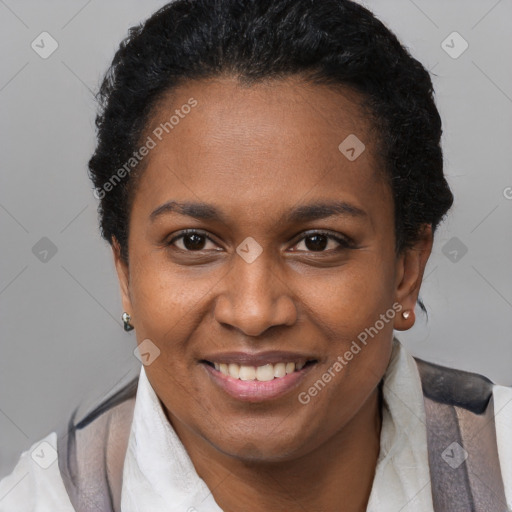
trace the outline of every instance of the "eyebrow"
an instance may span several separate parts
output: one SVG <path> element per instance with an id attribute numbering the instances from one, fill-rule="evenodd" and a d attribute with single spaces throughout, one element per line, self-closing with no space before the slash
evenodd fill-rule
<path id="1" fill-rule="evenodd" d="M 344 201 L 322 201 L 314 203 L 299 206 L 286 213 L 279 219 L 279 223 L 297 223 L 322 219 L 333 216 L 346 216 L 358 218 L 363 218 L 367 217 L 367 213 L 361 209 Z M 174 212 L 201 220 L 219 221 L 225 224 L 228 223 L 226 216 L 212 204 L 201 202 L 180 202 L 171 200 L 157 207 L 150 215 L 150 221 L 153 222 L 160 216 Z"/>

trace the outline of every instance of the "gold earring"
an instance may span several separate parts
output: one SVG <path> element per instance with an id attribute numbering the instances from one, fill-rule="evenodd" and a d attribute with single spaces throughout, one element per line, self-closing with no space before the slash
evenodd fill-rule
<path id="1" fill-rule="evenodd" d="M 127 312 L 123 312 L 122 317 L 122 318 L 124 325 L 124 330 L 126 331 L 130 331 L 134 329 L 134 327 L 130 324 L 131 318 L 131 317 Z"/>

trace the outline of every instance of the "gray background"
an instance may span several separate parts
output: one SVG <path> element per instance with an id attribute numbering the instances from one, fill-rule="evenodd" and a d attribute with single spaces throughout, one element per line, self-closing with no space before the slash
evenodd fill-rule
<path id="1" fill-rule="evenodd" d="M 162 1 L 30 1 L 0 0 L 1 73 L 0 78 L 1 171 L 0 204 L 1 246 L 0 289 L 1 356 L 0 362 L 0 478 L 11 471 L 21 452 L 63 423 L 78 404 L 87 407 L 139 373 L 140 363 L 134 356 L 135 336 L 122 330 L 119 290 L 109 246 L 99 237 L 95 200 L 85 168 L 93 150 L 95 105 L 92 95 L 126 31 L 166 2 Z M 374 0 L 365 3 L 391 28 L 421 62 L 434 73 L 437 101 L 444 123 L 444 149 L 447 175 L 456 197 L 456 205 L 438 233 L 421 294 L 431 315 L 428 323 L 421 313 L 413 330 L 397 334 L 412 354 L 450 366 L 483 373 L 499 384 L 512 385 L 512 175 L 511 171 L 512 109 L 512 0 L 395 0 L 383 2 Z M 60 46 L 48 59 L 42 59 L 30 46 L 42 31 L 48 31 Z M 467 50 L 456 59 L 448 55 L 440 44 L 455 30 L 470 44 Z M 54 255 L 39 252 L 46 236 L 58 250 Z M 460 40 L 448 41 L 454 51 L 461 49 Z"/>

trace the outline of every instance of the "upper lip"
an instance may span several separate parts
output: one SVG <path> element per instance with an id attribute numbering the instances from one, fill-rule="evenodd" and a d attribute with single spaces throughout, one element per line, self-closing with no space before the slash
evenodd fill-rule
<path id="1" fill-rule="evenodd" d="M 313 360 L 319 359 L 311 354 L 283 351 L 277 351 L 269 351 L 253 353 L 239 351 L 221 352 L 210 354 L 201 359 L 213 363 L 224 363 L 228 364 L 233 363 L 246 366 L 253 366 L 257 367 L 269 364 L 285 363 L 289 362 L 302 363 Z"/>

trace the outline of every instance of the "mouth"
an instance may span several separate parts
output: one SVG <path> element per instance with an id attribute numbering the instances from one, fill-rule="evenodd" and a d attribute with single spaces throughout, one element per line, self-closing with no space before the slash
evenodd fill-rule
<path id="1" fill-rule="evenodd" d="M 274 364 L 270 363 L 258 366 L 246 365 L 241 365 L 237 363 L 222 363 L 203 360 L 200 362 L 208 365 L 217 371 L 226 376 L 243 381 L 251 381 L 266 382 L 282 378 L 289 374 L 299 371 L 318 362 L 315 358 L 312 360 L 293 362 L 295 361 L 279 362 Z"/>
<path id="2" fill-rule="evenodd" d="M 210 360 L 204 359 L 199 361 L 201 365 L 206 371 L 212 383 L 228 395 L 238 400 L 250 402 L 260 402 L 279 398 L 289 393 L 299 386 L 311 369 L 318 363 L 318 359 L 307 359 L 302 357 L 295 360 L 282 360 L 260 364 L 242 364 L 234 362 L 229 362 L 225 359 Z"/>

